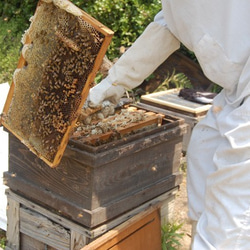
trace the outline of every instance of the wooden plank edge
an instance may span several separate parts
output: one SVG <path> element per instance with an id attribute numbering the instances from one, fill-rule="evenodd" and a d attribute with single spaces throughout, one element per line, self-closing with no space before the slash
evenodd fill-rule
<path id="1" fill-rule="evenodd" d="M 153 206 L 149 207 L 140 213 L 132 217 L 115 228 L 109 231 L 104 235 L 100 237 L 91 243 L 82 248 L 81 250 L 107 249 L 102 247 L 107 247 L 106 244 L 110 248 L 116 244 L 123 238 L 127 237 L 131 234 L 134 229 L 142 227 L 145 223 L 145 219 L 148 223 L 152 221 L 154 216 L 154 212 L 160 209 L 160 204 L 156 204 Z M 143 222 L 142 218 L 144 218 Z"/>

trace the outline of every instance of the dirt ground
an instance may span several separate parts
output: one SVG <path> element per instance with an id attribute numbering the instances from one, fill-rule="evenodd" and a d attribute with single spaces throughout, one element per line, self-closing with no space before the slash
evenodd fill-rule
<path id="1" fill-rule="evenodd" d="M 182 223 L 183 225 L 180 231 L 180 233 L 184 234 L 183 238 L 180 241 L 181 245 L 180 250 L 188 250 L 190 249 L 191 239 L 191 224 L 189 219 L 187 215 L 188 210 L 187 207 L 187 201 L 186 182 L 186 175 L 184 172 L 183 177 L 183 181 L 180 186 L 180 188 L 177 194 L 176 195 L 175 205 L 174 214 L 174 218 L 179 224 Z"/>

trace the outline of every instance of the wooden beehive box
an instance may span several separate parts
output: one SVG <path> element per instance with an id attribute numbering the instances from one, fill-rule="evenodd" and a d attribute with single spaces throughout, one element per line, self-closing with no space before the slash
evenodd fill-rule
<path id="1" fill-rule="evenodd" d="M 9 170 L 4 173 L 4 182 L 10 189 L 26 198 L 51 210 L 58 214 L 87 227 L 92 228 L 103 224 L 174 188 L 181 183 L 182 177 L 179 168 L 182 152 L 182 143 L 183 135 L 186 131 L 184 120 L 173 116 L 163 116 L 161 126 L 155 126 L 103 144 L 95 145 L 71 138 L 60 163 L 56 168 L 51 168 L 34 154 L 14 136 L 10 134 L 9 139 Z"/>
<path id="2" fill-rule="evenodd" d="M 118 217 L 113 220 L 109 221 L 104 225 L 92 229 L 81 225 L 56 214 L 56 213 L 20 196 L 8 189 L 5 191 L 8 198 L 8 207 L 7 211 L 8 225 L 6 235 L 7 239 L 6 250 L 48 249 L 79 250 L 86 246 L 86 249 L 94 250 L 97 246 L 104 247 L 101 249 L 108 249 L 109 245 L 118 245 L 122 247 L 124 239 L 129 246 L 125 245 L 125 249 L 146 250 L 160 249 L 160 223 L 165 223 L 174 219 L 171 213 L 173 203 L 177 188 L 165 193 Z M 152 212 L 155 216 L 146 219 Z"/>
<path id="3" fill-rule="evenodd" d="M 81 108 L 87 97 L 89 89 L 100 66 L 112 37 L 113 32 L 67 0 L 39 0 L 35 14 L 31 19 L 31 23 L 22 40 L 23 46 L 21 56 L 16 70 L 13 77 L 13 81 L 4 108 L 2 115 L 1 123 L 35 154 L 53 168 L 58 165 L 68 142 L 69 136 L 74 126 Z"/>

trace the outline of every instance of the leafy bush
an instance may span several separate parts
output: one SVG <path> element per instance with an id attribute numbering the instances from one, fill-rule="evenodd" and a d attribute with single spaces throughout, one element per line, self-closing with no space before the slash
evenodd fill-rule
<path id="1" fill-rule="evenodd" d="M 183 73 L 177 73 L 176 74 L 175 69 L 170 76 L 170 74 L 167 75 L 165 79 L 157 88 L 154 92 L 164 91 L 173 88 L 192 88 L 192 86 L 191 82 L 187 76 Z"/>
<path id="2" fill-rule="evenodd" d="M 82 0 L 72 0 L 73 3 L 88 13 L 115 32 L 114 36 L 107 54 L 111 60 L 119 56 L 119 46 L 129 47 L 134 41 L 142 32 L 149 22 L 153 20 L 154 15 L 159 11 L 161 7 L 160 0 L 90 0 L 86 1 Z M 10 80 L 18 61 L 21 44 L 20 45 L 21 36 L 28 27 L 30 18 L 34 13 L 38 0 L 2 0 L 0 3 L 0 23 L 1 27 L 0 34 L 0 82 L 11 81 Z"/>
<path id="3" fill-rule="evenodd" d="M 1 27 L 0 32 L 0 82 L 11 82 L 12 75 L 17 65 L 18 59 L 20 55 L 21 42 L 20 41 L 22 35 L 29 25 L 29 19 L 32 15 L 34 13 L 37 1 L 33 0 L 22 0 L 24 1 L 16 0 L 2 0 L 0 3 L 0 23 Z"/>
<path id="4" fill-rule="evenodd" d="M 179 231 L 183 225 L 175 222 L 173 223 L 168 223 L 170 222 L 163 224 L 161 230 L 162 230 L 162 234 L 161 238 L 162 242 L 162 250 L 176 250 L 180 248 L 181 246 L 180 240 L 183 238 L 184 234 L 185 233 L 180 233 Z"/>
<path id="5" fill-rule="evenodd" d="M 18 61 L 21 43 L 20 42 L 22 32 L 18 31 L 16 25 L 17 24 L 13 21 L 4 21 L 0 24 L 2 28 L 1 30 L 0 28 L 0 83 L 5 82 L 10 82 L 11 77 L 17 65 L 17 61 Z"/>
<path id="6" fill-rule="evenodd" d="M 95 18 L 108 27 L 114 31 L 114 36 L 107 54 L 110 59 L 114 59 L 115 57 L 119 56 L 119 47 L 122 46 L 126 47 L 130 46 L 135 40 L 143 31 L 147 25 L 151 22 L 156 14 L 161 8 L 161 0 L 98 0 L 81 1 L 73 0 L 75 4 L 89 13 Z"/>
<path id="7" fill-rule="evenodd" d="M 0 229 L 0 248 L 5 249 L 7 239 L 6 238 L 6 232 L 4 230 Z"/>
<path id="8" fill-rule="evenodd" d="M 15 18 L 15 22 L 16 30 L 20 31 L 24 31 L 28 27 L 29 23 L 29 19 L 33 14 L 35 10 L 37 2 L 37 0 L 1 0 L 0 3 L 0 11 L 1 23 L 4 19 L 4 21 L 8 21 Z"/>

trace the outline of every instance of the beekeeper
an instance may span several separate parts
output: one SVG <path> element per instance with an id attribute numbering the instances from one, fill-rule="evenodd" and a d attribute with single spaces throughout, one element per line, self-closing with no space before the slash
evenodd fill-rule
<path id="1" fill-rule="evenodd" d="M 92 105 L 96 105 L 107 99 L 116 103 L 127 89 L 132 89 L 141 84 L 143 80 L 147 77 L 171 54 L 180 47 L 180 41 L 195 54 L 206 76 L 212 81 L 223 87 L 221 93 L 216 96 L 212 107 L 205 118 L 194 128 L 187 154 L 188 172 L 188 182 L 189 216 L 194 222 L 198 222 L 192 248 L 196 250 L 209 249 L 250 249 L 250 97 L 250 27 L 250 0 L 162 0 L 162 10 L 149 25 L 144 32 L 110 70 L 108 76 L 99 84 L 90 90 L 89 99 Z"/>

